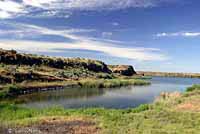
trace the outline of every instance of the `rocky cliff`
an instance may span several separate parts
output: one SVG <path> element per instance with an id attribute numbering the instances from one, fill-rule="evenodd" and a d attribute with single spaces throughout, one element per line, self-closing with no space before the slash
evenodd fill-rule
<path id="1" fill-rule="evenodd" d="M 127 76 L 131 76 L 135 74 L 136 74 L 136 72 L 133 67 L 134 66 L 128 65 L 109 65 L 110 70 L 114 73 L 118 73 L 118 74 Z"/>
<path id="2" fill-rule="evenodd" d="M 107 66 L 106 64 L 100 61 L 87 59 L 79 58 L 59 58 L 43 56 L 38 56 L 30 54 L 20 54 L 13 50 L 6 50 L 0 49 L 0 63 L 15 65 L 27 65 L 31 66 L 36 65 L 43 65 L 55 68 L 63 69 L 68 67 L 79 68 L 79 67 L 87 69 L 91 71 L 98 72 L 111 73 L 111 71 Z"/>

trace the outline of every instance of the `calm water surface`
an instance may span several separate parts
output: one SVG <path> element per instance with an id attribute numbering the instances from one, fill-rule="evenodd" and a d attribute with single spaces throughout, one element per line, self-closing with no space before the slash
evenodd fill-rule
<path id="1" fill-rule="evenodd" d="M 66 108 L 75 108 L 94 107 L 117 108 L 130 108 L 135 107 L 141 104 L 152 103 L 158 95 L 162 92 L 169 92 L 178 91 L 183 92 L 185 89 L 193 84 L 200 84 L 200 79 L 190 78 L 176 78 L 158 77 L 154 77 L 150 80 L 152 84 L 149 86 L 133 86 L 111 89 L 68 89 L 53 91 L 49 91 L 40 93 L 36 93 L 28 95 L 20 96 L 19 101 L 23 101 L 25 106 L 30 107 L 40 108 L 56 106 L 62 106 Z"/>

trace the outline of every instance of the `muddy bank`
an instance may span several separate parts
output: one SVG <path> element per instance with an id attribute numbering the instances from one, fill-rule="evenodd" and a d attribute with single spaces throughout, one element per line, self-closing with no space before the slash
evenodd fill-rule
<path id="1" fill-rule="evenodd" d="M 30 125 L 23 127 L 4 128 L 1 128 L 0 133 L 5 134 L 100 134 L 100 128 L 97 127 L 95 123 L 90 121 L 80 119 L 66 120 L 65 120 L 53 118 L 51 119 L 42 120 L 41 123 L 32 125 Z"/>

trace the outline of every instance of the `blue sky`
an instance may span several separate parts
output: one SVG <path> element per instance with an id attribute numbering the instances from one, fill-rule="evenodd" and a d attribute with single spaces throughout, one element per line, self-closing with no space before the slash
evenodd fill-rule
<path id="1" fill-rule="evenodd" d="M 196 0 L 109 0 L 0 0 L 0 48 L 9 49 L 15 49 L 21 52 L 42 54 L 51 56 L 74 57 L 79 57 L 96 59 L 101 60 L 108 64 L 129 64 L 134 66 L 136 70 L 155 71 L 184 72 L 200 72 L 198 59 L 200 47 L 200 1 Z"/>

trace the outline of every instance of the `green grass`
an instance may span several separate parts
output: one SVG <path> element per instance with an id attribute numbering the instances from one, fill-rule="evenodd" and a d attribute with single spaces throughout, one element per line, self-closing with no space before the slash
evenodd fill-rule
<path id="1" fill-rule="evenodd" d="M 26 82 L 14 84 L 9 84 L 4 86 L 3 89 L 0 90 L 0 100 L 9 98 L 13 98 L 18 96 L 22 94 L 27 89 L 35 89 L 37 92 L 37 88 L 56 87 L 61 86 L 70 87 L 91 88 L 92 91 L 95 88 L 113 88 L 125 86 L 132 85 L 136 85 L 140 86 L 145 85 L 149 85 L 150 83 L 150 82 L 138 79 L 128 79 L 116 78 L 114 79 L 86 79 L 74 81 L 70 81 L 52 82 Z"/>
<path id="2" fill-rule="evenodd" d="M 40 118 L 46 118 L 54 116 L 61 116 L 74 117 L 72 116 L 81 117 L 89 117 L 96 120 L 98 125 L 102 128 L 103 133 L 110 134 L 124 134 L 128 133 L 132 134 L 133 133 L 138 134 L 142 133 L 147 134 L 145 133 L 160 134 L 165 133 L 170 134 L 174 133 L 181 134 L 195 133 L 198 134 L 199 130 L 200 120 L 200 114 L 196 113 L 184 113 L 167 110 L 151 109 L 144 109 L 144 107 L 135 109 L 121 110 L 116 110 L 112 109 L 110 110 L 101 108 L 95 109 L 91 109 L 65 110 L 61 108 L 55 108 L 39 110 L 22 108 L 10 105 L 8 106 L 1 106 L 0 121 L 10 126 L 15 125 L 25 125 L 39 121 Z"/>
<path id="3" fill-rule="evenodd" d="M 146 80 L 151 80 L 153 78 L 149 76 L 142 76 L 138 75 L 134 75 L 132 76 L 118 76 L 119 78 L 126 79 L 133 79 Z"/>
<path id="4" fill-rule="evenodd" d="M 200 94 L 198 90 L 195 91 L 184 93 L 181 97 L 177 98 L 167 98 L 159 100 L 152 104 L 148 104 L 142 105 L 136 108 L 130 109 L 110 109 L 98 108 L 76 109 L 65 109 L 61 107 L 57 107 L 45 109 L 35 109 L 25 108 L 10 104 L 0 104 L 0 121 L 2 124 L 10 126 L 15 125 L 26 125 L 31 123 L 37 123 L 41 118 L 56 117 L 54 116 L 61 117 L 85 117 L 93 119 L 101 129 L 102 133 L 109 134 L 199 134 L 200 128 L 200 113 L 191 111 L 184 112 L 176 109 L 176 106 L 181 103 L 195 98 L 200 98 Z"/>
<path id="5" fill-rule="evenodd" d="M 10 97 L 14 97 L 15 95 L 20 94 L 21 90 L 21 88 L 20 87 L 15 85 L 10 84 L 6 86 L 5 86 L 3 90 L 0 90 L 0 98 L 3 99 Z"/>
<path id="6" fill-rule="evenodd" d="M 191 86 L 193 87 L 188 87 L 186 91 L 189 92 L 196 90 L 200 90 L 200 85 L 196 84 L 196 85 Z"/>
<path id="7" fill-rule="evenodd" d="M 148 85 L 151 83 L 149 82 L 137 79 L 101 79 L 97 80 L 85 79 L 86 80 L 82 80 L 78 82 L 79 85 L 84 88 L 111 88 L 124 86 L 133 85 Z"/>
<path id="8" fill-rule="evenodd" d="M 72 82 L 32 82 L 24 83 L 12 84 L 8 84 L 4 86 L 3 87 L 0 91 L 0 100 L 6 99 L 8 98 L 12 98 L 17 96 L 23 94 L 23 91 L 27 88 L 31 88 L 35 89 L 40 88 L 52 87 L 56 86 L 54 87 L 63 86 L 68 86 L 66 85 L 72 86 L 76 84 L 77 84 L 77 83 L 70 81 Z"/>

